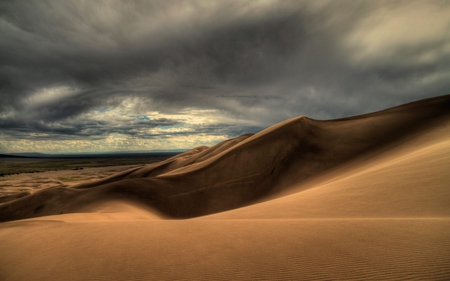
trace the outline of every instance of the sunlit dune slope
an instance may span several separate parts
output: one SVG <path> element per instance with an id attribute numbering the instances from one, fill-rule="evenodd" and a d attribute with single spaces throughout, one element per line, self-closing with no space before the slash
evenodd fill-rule
<path id="1" fill-rule="evenodd" d="M 219 144 L 210 148 L 200 147 L 162 162 L 136 168 L 100 181 L 77 185 L 71 188 L 55 187 L 46 189 L 28 196 L 6 202 L 0 205 L 0 220 L 4 221 L 75 212 L 97 202 L 112 199 L 120 199 L 133 200 L 154 208 L 168 216 L 178 218 L 187 218 L 211 214 L 248 205 L 268 196 L 272 196 L 291 188 L 300 191 L 309 187 L 302 184 L 350 163 L 367 159 L 400 146 L 406 142 L 444 124 L 450 117 L 450 95 L 416 102 L 374 113 L 343 119 L 327 121 L 317 121 L 302 116 L 285 121 L 253 135 L 245 135 Z"/>
<path id="2" fill-rule="evenodd" d="M 438 280 L 449 280 L 450 272 L 448 261 L 450 254 L 450 243 L 448 238 L 450 219 L 427 219 L 319 220 L 198 220 L 101 221 L 94 217 L 95 221 L 77 222 L 31 220 L 3 223 L 0 228 L 0 277 L 5 281 L 28 280 L 233 280 Z"/>

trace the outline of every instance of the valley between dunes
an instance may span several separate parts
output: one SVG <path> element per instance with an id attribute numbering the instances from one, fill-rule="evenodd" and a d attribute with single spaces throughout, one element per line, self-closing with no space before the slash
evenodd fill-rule
<path id="1" fill-rule="evenodd" d="M 98 180 L 79 182 L 71 186 L 47 186 L 34 192 L 25 191 L 16 196 L 4 197 L 0 207 L 0 280 L 450 280 L 450 95 L 415 102 L 369 114 L 336 120 L 322 121 L 299 117 L 287 120 L 256 134 L 243 135 L 212 147 L 199 147 L 161 162 L 131 168 Z"/>

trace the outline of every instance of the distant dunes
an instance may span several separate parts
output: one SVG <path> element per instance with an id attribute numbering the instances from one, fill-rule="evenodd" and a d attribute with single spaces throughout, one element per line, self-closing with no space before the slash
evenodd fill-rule
<path id="1" fill-rule="evenodd" d="M 161 162 L 138 167 L 98 180 L 67 187 L 46 187 L 0 198 L 0 225 L 0 280 L 268 280 L 450 280 L 450 95 L 411 103 L 374 113 L 336 120 L 318 121 L 303 117 L 293 118 L 253 135 L 244 135 L 210 147 L 199 147 Z"/>

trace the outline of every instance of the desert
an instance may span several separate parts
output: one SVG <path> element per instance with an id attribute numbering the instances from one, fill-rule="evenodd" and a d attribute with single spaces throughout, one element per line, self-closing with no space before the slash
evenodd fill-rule
<path id="1" fill-rule="evenodd" d="M 228 0 L 212 1 L 110 0 L 106 1 L 58 0 L 24 1 L 0 1 L 0 281 L 102 280 L 312 280 L 412 280 L 449 281 L 450 273 L 450 0 L 338 0 Z"/>
<path id="2" fill-rule="evenodd" d="M 447 280 L 450 276 L 448 261 L 450 254 L 448 235 L 450 228 L 450 174 L 448 170 L 450 163 L 450 95 L 415 102 L 373 113 L 336 120 L 320 121 L 302 117 L 293 118 L 253 135 L 245 135 L 208 147 L 195 148 L 162 161 L 142 166 L 107 168 L 92 168 L 92 174 L 110 168 L 110 176 L 75 183 L 66 187 L 43 187 L 27 195 L 0 204 L 0 253 L 2 280 L 151 280 L 158 279 L 169 280 L 399 280 L 406 279 L 429 280 Z M 40 177 L 49 177 L 54 173 L 79 173 L 83 171 L 40 172 Z"/>

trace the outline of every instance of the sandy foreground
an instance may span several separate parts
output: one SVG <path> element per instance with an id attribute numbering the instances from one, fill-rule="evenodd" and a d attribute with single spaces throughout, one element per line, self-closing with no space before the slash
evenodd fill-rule
<path id="1" fill-rule="evenodd" d="M 255 135 L 245 135 L 210 148 L 201 147 L 162 162 L 139 167 L 98 168 L 75 171 L 38 173 L 39 180 L 17 175 L 10 178 L 16 184 L 8 189 L 9 194 L 20 188 L 31 194 L 0 203 L 0 280 L 362 280 L 450 280 L 450 96 L 445 96 L 371 114 L 342 120 L 322 121 L 300 118 L 288 120 Z M 59 178 L 81 179 L 64 186 L 52 186 L 47 182 Z M 102 173 L 107 177 L 99 180 L 94 178 Z M 39 186 L 21 186 L 20 182 Z"/>

